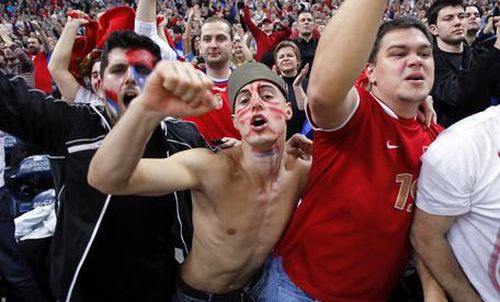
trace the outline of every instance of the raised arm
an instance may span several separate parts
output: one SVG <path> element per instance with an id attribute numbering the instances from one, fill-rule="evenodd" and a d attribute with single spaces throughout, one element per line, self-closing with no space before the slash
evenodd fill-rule
<path id="1" fill-rule="evenodd" d="M 198 71 L 189 63 L 161 61 L 153 71 L 146 82 L 144 92 L 133 101 L 124 115 L 106 138 L 91 162 L 88 177 L 89 184 L 108 194 L 133 194 L 152 195 L 163 194 L 178 190 L 196 188 L 199 184 L 198 174 L 194 172 L 194 168 L 200 166 L 198 161 L 204 154 L 200 149 L 161 160 L 141 159 L 146 144 L 153 131 L 166 116 L 178 117 L 202 115 L 213 108 L 213 97 L 210 91 L 213 84 L 205 75 Z"/>
<path id="2" fill-rule="evenodd" d="M 198 10 L 198 6 L 196 5 L 189 9 L 188 16 L 188 18 L 186 26 L 185 34 L 183 38 L 183 51 L 185 56 L 192 52 L 193 51 L 191 47 L 191 35 L 193 23 L 194 16 L 195 14 Z"/>
<path id="3" fill-rule="evenodd" d="M 245 23 L 249 30 L 257 41 L 258 37 L 265 36 L 265 35 L 253 21 L 251 15 L 250 8 L 249 10 L 248 0 L 245 0 L 245 4 L 243 10 L 243 19 Z"/>
<path id="4" fill-rule="evenodd" d="M 309 63 L 307 63 L 301 70 L 296 78 L 293 83 L 293 88 L 297 105 L 298 109 L 304 112 L 304 108 L 307 97 L 303 87 L 303 82 L 309 70 Z"/>
<path id="5" fill-rule="evenodd" d="M 334 128 L 343 124 L 356 106 L 357 94 L 353 86 L 366 63 L 375 39 L 376 32 L 381 21 L 386 4 L 386 0 L 346 0 L 335 16 L 327 25 L 319 41 L 311 73 L 308 90 L 308 100 L 310 108 L 310 117 L 315 125 L 322 128 Z"/>
<path id="6" fill-rule="evenodd" d="M 135 32 L 141 35 L 147 36 L 151 39 L 160 47 L 161 51 L 162 59 L 169 60 L 176 60 L 177 58 L 176 52 L 170 47 L 166 41 L 162 40 L 158 34 L 158 31 L 156 22 L 157 0 L 139 0 L 137 7 L 135 21 Z"/>
<path id="7" fill-rule="evenodd" d="M 50 61 L 48 65 L 48 69 L 52 77 L 60 91 L 64 100 L 68 102 L 73 102 L 81 86 L 69 70 L 70 60 L 72 51 L 79 27 L 89 22 L 82 18 L 76 18 L 68 17 L 68 20 L 58 41 L 53 51 Z"/>

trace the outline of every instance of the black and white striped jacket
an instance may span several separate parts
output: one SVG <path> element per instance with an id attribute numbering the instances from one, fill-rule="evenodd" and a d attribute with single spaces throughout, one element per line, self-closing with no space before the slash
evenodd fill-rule
<path id="1" fill-rule="evenodd" d="M 110 120 L 103 107 L 97 104 L 70 104 L 47 97 L 41 91 L 28 89 L 22 79 L 9 79 L 0 72 L 0 129 L 42 148 L 51 156 L 57 187 L 58 203 L 58 223 L 53 239 L 51 271 L 51 283 L 54 293 L 59 300 L 72 301 L 169 301 L 177 267 L 174 257 L 174 245 L 180 248 L 184 254 L 189 250 L 192 232 L 190 198 L 189 192 L 179 192 L 159 197 L 121 196 L 106 195 L 89 186 L 86 179 L 89 164 L 94 154 L 111 127 Z M 186 149 L 205 146 L 204 140 L 198 133 L 194 124 L 173 119 L 167 119 L 156 129 L 146 147 L 144 157 L 161 158 Z"/>

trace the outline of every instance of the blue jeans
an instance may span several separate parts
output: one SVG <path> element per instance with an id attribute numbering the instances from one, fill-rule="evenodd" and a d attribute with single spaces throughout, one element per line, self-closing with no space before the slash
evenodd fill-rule
<path id="1" fill-rule="evenodd" d="M 172 301 L 177 302 L 251 302 L 264 302 L 263 292 L 267 277 L 267 270 L 264 268 L 258 276 L 241 289 L 222 294 L 214 294 L 200 291 L 191 287 L 183 281 L 179 272 L 174 295 Z"/>
<path id="2" fill-rule="evenodd" d="M 25 261 L 23 256 L 18 249 L 14 236 L 14 226 L 13 217 L 11 209 L 11 200 L 9 192 L 2 186 L 0 189 L 0 275 L 8 285 L 9 295 L 13 301 L 27 302 L 36 301 L 44 301 L 42 294 L 30 270 Z"/>
<path id="3" fill-rule="evenodd" d="M 308 295 L 301 289 L 292 282 L 284 270 L 281 257 L 276 257 L 272 259 L 269 269 L 267 281 L 264 291 L 265 302 L 313 302 L 317 300 Z"/>

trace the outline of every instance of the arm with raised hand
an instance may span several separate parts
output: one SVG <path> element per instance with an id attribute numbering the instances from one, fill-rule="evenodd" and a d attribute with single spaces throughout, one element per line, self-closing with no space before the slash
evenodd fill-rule
<path id="1" fill-rule="evenodd" d="M 64 100 L 68 102 L 73 102 L 81 86 L 72 74 L 70 73 L 69 68 L 72 51 L 79 27 L 88 23 L 88 21 L 82 18 L 76 18 L 68 17 L 68 20 L 58 41 L 53 51 L 50 61 L 48 65 L 48 69 L 54 81 L 59 89 Z"/>
<path id="2" fill-rule="evenodd" d="M 158 34 L 158 30 L 156 22 L 157 0 L 139 0 L 138 3 L 136 13 L 134 31 L 139 34 L 147 36 L 151 39 L 160 47 L 161 51 L 162 59 L 169 60 L 177 60 L 177 54 L 170 46 L 166 41 L 162 40 Z"/>
<path id="3" fill-rule="evenodd" d="M 160 195 L 174 191 L 197 187 L 199 181 L 196 174 L 192 171 L 193 166 L 199 165 L 198 160 L 204 153 L 199 150 L 191 150 L 186 154 L 179 153 L 167 159 L 141 159 L 146 144 L 153 131 L 166 116 L 174 117 L 197 116 L 205 113 L 213 108 L 213 96 L 210 91 L 213 84 L 206 76 L 197 70 L 189 63 L 161 61 L 149 76 L 143 92 L 131 103 L 127 111 L 105 139 L 93 159 L 89 168 L 88 183 L 107 194 L 123 194 Z"/>
<path id="4" fill-rule="evenodd" d="M 251 15 L 251 14 L 247 0 L 244 1 L 245 4 L 243 10 L 243 20 L 248 29 L 255 39 L 258 41 L 259 37 L 265 36 L 265 35 L 253 21 Z"/>
<path id="5" fill-rule="evenodd" d="M 9 34 L 9 31 L 5 25 L 0 23 L 0 38 L 5 44 L 5 46 L 9 47 L 14 43 L 12 39 Z"/>
<path id="6" fill-rule="evenodd" d="M 322 128 L 334 128 L 342 125 L 356 107 L 357 93 L 353 85 L 360 74 L 367 61 L 368 57 L 373 45 L 378 27 L 381 21 L 386 4 L 386 0 L 346 0 L 338 11 L 334 18 L 329 22 L 322 35 L 318 44 L 312 69 L 307 93 L 310 112 L 310 117 L 315 125 Z"/>
<path id="7" fill-rule="evenodd" d="M 296 78 L 293 83 L 293 88 L 297 105 L 298 109 L 302 111 L 304 111 L 304 109 L 307 97 L 302 85 L 305 78 L 309 70 L 309 64 L 308 62 L 301 70 Z"/>
<path id="8" fill-rule="evenodd" d="M 45 54 L 49 54 L 49 52 L 53 49 L 50 49 L 50 44 L 47 35 L 40 25 L 35 19 L 34 21 L 30 21 L 30 25 L 31 24 L 36 36 L 39 37 L 42 43 L 43 49 L 45 53 Z"/>
<path id="9" fill-rule="evenodd" d="M 196 12 L 196 7 L 198 6 L 193 6 L 193 7 L 189 9 L 188 16 L 188 18 L 186 26 L 185 34 L 183 38 L 183 48 L 184 54 L 185 56 L 192 52 L 193 51 L 191 47 L 191 36 L 193 21 L 194 15 Z"/>

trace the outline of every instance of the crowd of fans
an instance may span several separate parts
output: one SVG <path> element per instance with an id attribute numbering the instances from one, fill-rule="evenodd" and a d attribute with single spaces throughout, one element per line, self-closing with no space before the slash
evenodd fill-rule
<path id="1" fill-rule="evenodd" d="M 163 24 L 168 30 L 171 35 L 171 40 L 178 51 L 190 61 L 198 61 L 199 57 L 196 57 L 200 26 L 205 18 L 216 15 L 224 17 L 233 25 L 236 32 L 235 51 L 235 64 L 239 65 L 243 62 L 240 53 L 245 52 L 246 61 L 253 58 L 247 51 L 247 47 L 257 60 L 261 61 L 264 51 L 273 50 L 269 46 L 257 47 L 255 40 L 260 38 L 252 37 L 251 25 L 245 17 L 243 8 L 246 4 L 241 0 L 211 1 L 171 1 L 159 1 L 159 14 L 166 18 Z M 46 1 L 24 0 L 20 1 L 1 1 L 0 6 L 1 31 L 7 35 L 27 53 L 33 55 L 36 50 L 29 46 L 29 37 L 42 38 L 43 47 L 49 51 L 54 47 L 67 21 L 68 12 L 74 10 L 80 10 L 92 19 L 97 20 L 100 14 L 110 8 L 122 5 L 136 7 L 136 1 L 132 0 L 96 1 L 69 1 L 57 0 Z M 343 1 L 339 0 L 304 1 L 305 0 L 255 1 L 247 1 L 247 6 L 251 11 L 251 17 L 255 25 L 268 22 L 276 33 L 284 28 L 290 28 L 292 32 L 287 32 L 287 37 L 293 38 L 297 36 L 296 28 L 297 14 L 300 10 L 307 9 L 312 13 L 316 39 Z M 395 0 L 389 2 L 384 17 L 385 21 L 400 16 L 414 16 L 426 22 L 426 12 L 433 0 Z M 477 5 L 480 10 L 482 25 L 486 24 L 487 17 L 491 15 L 495 0 L 468 0 L 467 3 Z M 10 58 L 9 52 L 5 53 L 5 41 L 3 41 L 0 56 L 0 67 L 4 68 Z"/>
<path id="2" fill-rule="evenodd" d="M 172 153 L 193 147 L 227 148 L 238 144 L 241 138 L 231 119 L 231 108 L 224 108 L 228 95 L 221 96 L 217 91 L 227 89 L 229 74 L 249 62 L 259 62 L 265 64 L 284 81 L 293 114 L 287 125 L 286 139 L 298 133 L 312 137 L 312 131 L 305 112 L 311 69 L 314 64 L 319 41 L 327 26 L 334 18 L 345 0 L 159 0 L 155 5 L 156 19 L 154 23 L 137 0 L 0 0 L 0 71 L 12 79 L 21 78 L 27 87 L 42 91 L 45 95 L 37 95 L 33 98 L 41 101 L 46 97 L 90 104 L 108 104 L 110 111 L 97 113 L 107 116 L 100 123 L 114 123 L 122 115 L 120 107 L 99 86 L 102 81 L 101 64 L 110 64 L 99 60 L 108 55 L 103 47 L 114 31 L 133 30 L 149 37 L 159 46 L 162 59 L 189 62 L 202 71 L 215 83 L 214 94 L 220 103 L 219 112 L 185 119 L 197 125 L 197 132 L 190 128 L 175 130 L 167 135 L 169 144 L 180 141 L 183 146 Z M 500 76 L 497 72 L 499 44 L 492 16 L 500 15 L 500 0 L 464 0 L 465 12 L 457 14 L 456 20 L 440 20 L 438 14 L 449 6 L 435 8 L 432 0 L 390 0 L 385 9 L 383 20 L 388 21 L 407 16 L 421 20 L 431 32 L 434 45 L 432 52 L 435 63 L 435 81 L 430 93 L 439 124 L 448 127 L 466 117 L 484 110 L 491 105 L 497 105 L 500 99 Z M 232 30 L 230 39 L 219 35 L 207 36 L 218 43 L 231 43 L 230 54 L 216 54 L 224 59 L 219 62 L 209 58 L 210 54 L 201 52 L 201 40 L 202 26 L 216 22 L 212 17 L 218 17 L 227 21 Z M 46 263 L 37 263 L 43 267 L 34 268 L 41 291 L 28 280 L 24 294 L 35 298 L 17 296 L 23 301 L 53 300 L 54 296 L 43 278 L 48 279 Z M 80 287 L 74 288 L 76 281 L 65 275 L 65 282 L 55 294 L 58 299 L 73 291 L 80 295 L 92 281 L 82 279 Z M 52 156 L 56 192 L 62 192 L 62 182 L 57 167 L 65 167 L 58 156 Z M 185 257 L 190 247 L 190 235 L 184 240 L 181 222 L 179 254 L 176 259 Z M 373 82 L 370 74 L 362 73 L 355 84 L 369 89 Z M 105 195 L 98 195 L 86 182 L 82 186 L 92 198 L 105 200 Z M 57 256 L 77 267 L 76 259 L 67 260 L 68 250 Z M 62 276 L 74 267 L 59 267 Z M 166 122 L 161 126 L 165 133 L 168 126 L 177 129 Z M 412 80 L 419 81 L 420 74 L 412 74 Z M 144 85 L 139 74 L 136 78 L 139 86 Z M 70 238 L 66 232 L 58 240 Z M 464 29 L 462 34 L 456 34 L 459 27 Z M 85 276 L 91 276 L 92 271 L 84 271 Z M 176 202 L 185 198 L 175 195 Z M 66 248 L 64 243 L 60 243 L 60 250 Z M 454 35 L 465 36 L 457 40 Z M 0 130 L 0 143 L 4 135 Z M 185 197 L 187 204 L 191 197 Z M 73 137 L 75 142 L 81 137 Z M 375 59 L 370 57 L 369 64 Z M 0 168 L 3 174 L 4 164 Z"/>

